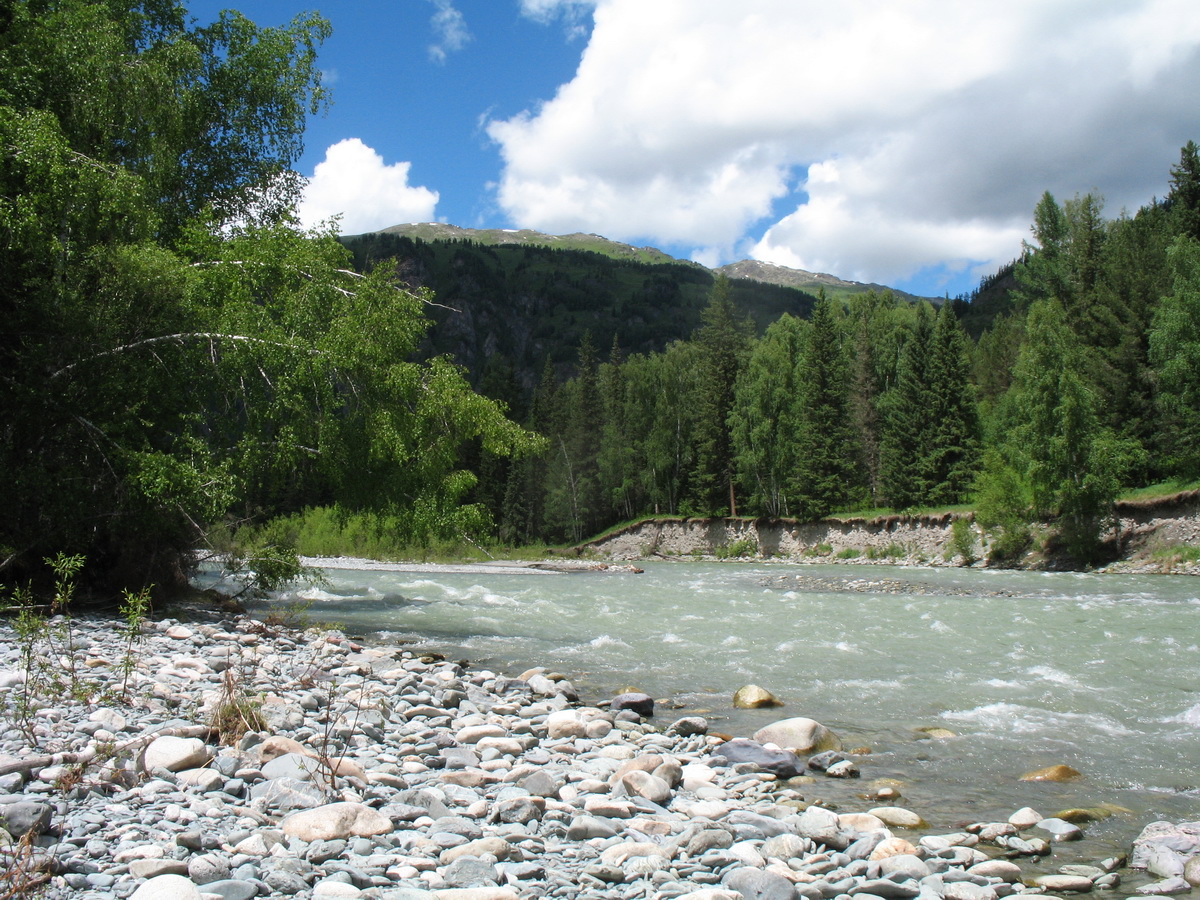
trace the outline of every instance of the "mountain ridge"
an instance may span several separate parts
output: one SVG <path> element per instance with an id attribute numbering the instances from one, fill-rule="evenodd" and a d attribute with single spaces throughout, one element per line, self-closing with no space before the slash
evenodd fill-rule
<path id="1" fill-rule="evenodd" d="M 529 229 L 471 229 L 444 223 L 404 223 L 369 232 L 391 234 L 424 240 L 467 240 L 488 246 L 521 245 L 596 252 L 614 259 L 658 263 L 668 263 L 692 266 L 736 279 L 747 279 L 784 287 L 795 288 L 811 293 L 824 289 L 830 297 L 840 298 L 873 290 L 878 292 L 891 291 L 897 298 L 912 302 L 925 300 L 938 305 L 943 298 L 916 295 L 882 284 L 857 282 L 826 273 L 818 273 L 755 260 L 745 259 L 711 269 L 693 261 L 677 258 L 657 248 L 648 246 L 638 247 L 609 239 L 597 234 L 573 233 L 565 235 L 553 235 Z"/>

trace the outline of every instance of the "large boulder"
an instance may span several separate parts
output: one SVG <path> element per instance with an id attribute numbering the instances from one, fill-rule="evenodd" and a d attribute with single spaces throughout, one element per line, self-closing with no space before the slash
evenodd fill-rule
<path id="1" fill-rule="evenodd" d="M 753 736 L 754 740 L 764 743 L 771 743 L 783 749 L 789 749 L 802 754 L 811 754 L 842 749 L 842 743 L 836 734 L 820 723 L 812 719 L 804 717 L 793 717 L 770 724 L 758 730 Z"/>

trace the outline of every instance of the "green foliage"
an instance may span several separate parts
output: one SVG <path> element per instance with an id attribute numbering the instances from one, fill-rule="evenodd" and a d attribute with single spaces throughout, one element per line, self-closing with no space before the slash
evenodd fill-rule
<path id="1" fill-rule="evenodd" d="M 1041 301 L 1031 309 L 1027 325 L 1029 338 L 1018 361 L 1014 385 L 1005 399 L 1006 440 L 985 462 L 979 497 L 981 525 L 1009 535 L 998 543 L 1003 556 L 1013 549 L 1021 532 L 1016 519 L 1055 518 L 1069 552 L 1087 563 L 1094 559 L 1125 474 L 1136 465 L 1142 450 L 1133 441 L 1118 436 L 1102 425 L 1096 410 L 1096 394 L 1084 377 L 1086 351 L 1068 325 L 1063 307 L 1055 301 Z"/>
<path id="2" fill-rule="evenodd" d="M 847 358 L 841 332 L 832 303 L 823 297 L 814 311 L 807 351 L 798 364 L 796 379 L 799 407 L 795 454 L 797 463 L 792 488 L 798 516 L 817 520 L 832 511 L 849 505 L 862 486 L 861 474 L 856 467 L 857 448 L 849 411 L 848 374 Z"/>
<path id="3" fill-rule="evenodd" d="M 748 320 L 740 318 L 733 303 L 729 278 L 720 275 L 715 281 L 708 305 L 703 312 L 703 325 L 696 334 L 695 341 L 700 350 L 700 390 L 695 429 L 696 461 L 691 485 L 694 499 L 701 508 L 737 516 L 734 444 L 729 423 L 735 400 L 735 387 L 749 348 L 750 328 Z"/>
<path id="4" fill-rule="evenodd" d="M 118 664 L 118 670 L 121 675 L 121 697 L 128 697 L 129 679 L 136 667 L 137 660 L 133 649 L 142 638 L 142 626 L 150 610 L 150 588 L 143 588 L 136 592 L 126 590 L 119 609 L 123 622 L 121 631 L 125 644 L 125 650 Z"/>
<path id="5" fill-rule="evenodd" d="M 951 527 L 951 537 L 947 552 L 947 561 L 956 557 L 961 560 L 962 565 L 969 566 L 973 565 L 977 558 L 976 553 L 977 537 L 971 520 L 965 517 L 958 517 L 953 520 Z"/>
<path id="6" fill-rule="evenodd" d="M 717 545 L 714 549 L 714 554 L 717 559 L 733 559 L 759 556 L 759 548 L 757 540 L 751 537 L 746 537 L 736 540 Z"/>
<path id="7" fill-rule="evenodd" d="M 862 551 L 856 548 L 848 547 L 839 551 L 835 554 L 835 558 L 841 560 L 846 560 L 858 558 L 862 555 Z"/>
<path id="8" fill-rule="evenodd" d="M 803 320 L 784 315 L 756 342 L 736 382 L 734 400 L 728 419 L 740 482 L 749 490 L 747 505 L 750 510 L 774 517 L 789 516 L 788 487 L 796 466 L 794 437 L 797 426 L 796 366 L 804 351 L 808 326 Z"/>
<path id="9" fill-rule="evenodd" d="M 1176 468 L 1184 477 L 1193 478 L 1200 476 L 1200 242 L 1182 235 L 1170 249 L 1169 260 L 1174 281 L 1172 293 L 1163 299 L 1155 314 L 1149 337 L 1150 353 L 1161 388 L 1160 404 L 1166 416 L 1170 435 L 1169 444 Z"/>
<path id="10" fill-rule="evenodd" d="M 428 293 L 402 288 L 392 269 L 357 275 L 330 228 L 302 233 L 291 218 L 302 180 L 289 168 L 301 152 L 304 119 L 325 101 L 315 54 L 329 24 L 309 14 L 280 29 L 260 28 L 232 11 L 207 26 L 193 25 L 182 5 L 20 0 L 10 4 L 0 46 L 0 313 L 7 324 L 0 345 L 0 466 L 7 475 L 10 501 L 0 531 L 0 579 L 19 584 L 37 570 L 37 560 L 52 553 L 87 554 L 87 585 L 177 588 L 188 576 L 191 549 L 220 518 L 292 511 L 317 498 L 333 498 L 353 508 L 382 508 L 410 517 L 413 531 L 437 534 L 485 518 L 460 511 L 476 477 L 458 465 L 462 447 L 470 441 L 499 456 L 536 448 L 538 441 L 505 419 L 501 406 L 472 393 L 461 369 L 446 359 L 412 362 L 427 328 Z M 290 573 L 288 561 L 272 550 L 257 570 L 264 584 Z"/>

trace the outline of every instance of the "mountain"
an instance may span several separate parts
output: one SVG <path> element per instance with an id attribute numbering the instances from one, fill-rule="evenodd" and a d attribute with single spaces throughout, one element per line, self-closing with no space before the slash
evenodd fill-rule
<path id="1" fill-rule="evenodd" d="M 742 260 L 713 270 L 730 278 L 743 278 L 771 284 L 796 288 L 815 295 L 823 289 L 830 298 L 841 298 L 869 291 L 883 292 L 890 291 L 899 299 L 914 302 L 926 300 L 936 305 L 942 303 L 944 298 L 922 297 L 876 283 L 864 283 L 845 280 L 829 274 L 815 273 L 753 260 Z"/>
<path id="2" fill-rule="evenodd" d="M 379 233 L 394 234 L 427 241 L 448 240 L 470 241 L 486 246 L 509 245 L 525 245 L 547 247 L 553 249 L 590 251 L 615 259 L 654 263 L 681 263 L 687 265 L 700 265 L 679 260 L 656 248 L 648 247 L 637 247 L 609 240 L 599 235 L 579 233 L 564 235 L 551 235 L 532 230 L 490 229 L 471 229 L 440 223 L 400 224 L 384 229 Z"/>
<path id="3" fill-rule="evenodd" d="M 380 233 L 394 234 L 427 241 L 448 240 L 470 241 L 486 246 L 511 245 L 541 246 L 556 249 L 589 251 L 620 260 L 688 265 L 703 268 L 700 264 L 673 257 L 661 250 L 651 247 L 635 247 L 593 234 L 552 235 L 532 230 L 488 229 L 471 229 L 440 223 L 400 224 L 384 229 Z M 943 298 L 922 297 L 879 284 L 845 280 L 833 275 L 810 272 L 753 260 L 743 260 L 711 270 L 734 279 L 745 279 L 762 283 L 798 289 L 814 296 L 823 288 L 831 298 L 841 298 L 873 290 L 878 292 L 891 291 L 899 298 L 913 303 L 923 299 L 939 305 Z"/>

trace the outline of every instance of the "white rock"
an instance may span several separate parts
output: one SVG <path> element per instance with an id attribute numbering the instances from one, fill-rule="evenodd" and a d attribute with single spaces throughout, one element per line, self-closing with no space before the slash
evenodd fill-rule
<path id="1" fill-rule="evenodd" d="M 147 746 L 143 759 L 144 768 L 149 771 L 159 767 L 175 772 L 202 767 L 212 758 L 212 751 L 198 738 L 183 738 L 172 736 L 163 736 L 156 739 Z"/>
<path id="2" fill-rule="evenodd" d="M 839 750 L 843 747 L 840 739 L 831 731 L 820 723 L 805 717 L 793 717 L 776 722 L 759 729 L 753 736 L 754 740 L 764 744 L 772 743 L 783 749 L 789 749 L 799 753 L 814 753 L 830 750 Z"/>
<path id="3" fill-rule="evenodd" d="M 1030 807 L 1023 807 L 1009 816 L 1008 822 L 1023 831 L 1032 828 L 1045 817 Z"/>
<path id="4" fill-rule="evenodd" d="M 135 890 L 129 900 L 202 900 L 199 888 L 189 879 L 179 875 L 167 874 L 149 879 Z"/>
<path id="5" fill-rule="evenodd" d="M 282 827 L 285 834 L 307 841 L 345 839 L 352 836 L 367 837 L 391 832 L 393 828 L 392 821 L 378 811 L 359 803 L 349 802 L 339 802 L 294 813 L 283 820 Z"/>
<path id="6" fill-rule="evenodd" d="M 218 790 L 223 787 L 225 779 L 220 773 L 212 769 L 204 768 L 182 770 L 178 775 L 178 781 L 183 784 L 197 787 L 204 791 Z"/>

